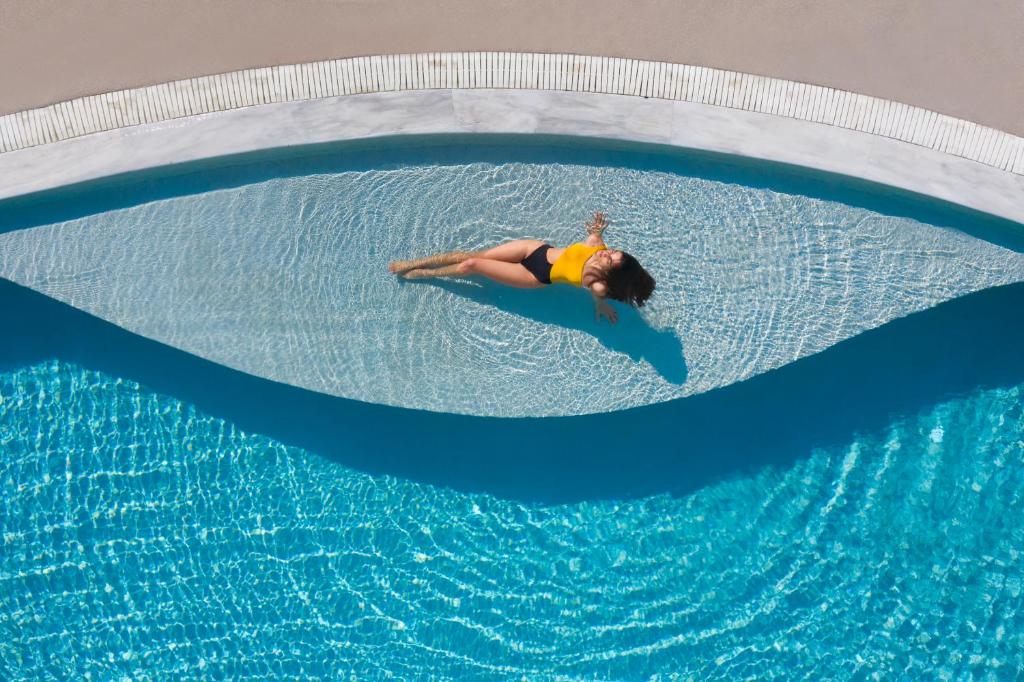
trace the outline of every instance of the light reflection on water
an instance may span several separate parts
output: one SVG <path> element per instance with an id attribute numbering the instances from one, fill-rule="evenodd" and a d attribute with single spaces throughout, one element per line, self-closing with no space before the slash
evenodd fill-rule
<path id="1" fill-rule="evenodd" d="M 396 142 L 382 150 L 280 161 L 264 160 L 233 169 L 166 178 L 155 197 L 125 180 L 113 186 L 107 205 L 92 206 L 94 193 L 51 198 L 67 212 L 29 221 L 26 229 L 2 232 L 20 213 L 0 205 L 0 275 L 133 331 L 235 369 L 323 393 L 376 403 L 445 412 L 501 416 L 542 416 L 604 413 L 706 392 L 777 368 L 891 320 L 973 291 L 1024 280 L 1024 254 L 966 234 L 974 220 L 931 223 L 928 215 L 903 216 L 887 205 L 864 207 L 731 176 L 696 174 L 688 161 L 633 150 L 613 153 L 596 149 L 536 149 L 505 143 L 418 149 Z M 399 282 L 385 270 L 389 261 L 441 251 L 479 249 L 524 236 L 565 244 L 583 238 L 583 222 L 595 208 L 609 212 L 608 243 L 636 254 L 657 279 L 657 291 L 641 315 L 622 309 L 620 325 L 596 324 L 587 293 L 561 286 L 538 292 L 464 282 L 435 286 Z"/>
<path id="2" fill-rule="evenodd" d="M 685 495 L 541 506 L 357 472 L 310 453 L 255 435 L 128 381 L 61 362 L 51 362 L 0 375 L 0 486 L 3 492 L 0 510 L 0 670 L 5 678 L 217 677 L 306 679 L 350 674 L 359 679 L 393 676 L 669 678 L 811 677 L 1007 678 L 1024 667 L 1024 538 L 1019 523 L 1024 507 L 1024 385 L 994 388 L 950 399 L 834 448 L 816 450 L 782 468 L 771 467 Z"/>

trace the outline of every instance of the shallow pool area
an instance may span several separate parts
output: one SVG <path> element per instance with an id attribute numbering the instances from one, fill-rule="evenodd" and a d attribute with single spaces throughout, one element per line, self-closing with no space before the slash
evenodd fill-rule
<path id="1" fill-rule="evenodd" d="M 548 145 L 516 138 L 454 138 L 419 145 L 394 139 L 361 148 L 341 145 L 290 158 L 254 157 L 218 167 L 35 200 L 44 207 L 12 209 L 7 222 L 32 226 L 0 234 L 0 275 L 140 334 L 236 369 L 311 390 L 364 401 L 436 411 L 499 416 L 545 416 L 599 413 L 670 400 L 725 386 L 786 364 L 898 317 L 979 289 L 1024 280 L 1024 254 L 965 233 L 971 215 L 937 223 L 841 200 L 866 194 L 832 189 L 823 195 L 810 179 L 770 166 L 735 166 L 717 159 L 635 147 L 612 148 L 555 138 Z M 618 327 L 597 324 L 586 292 L 556 286 L 544 292 L 517 291 L 479 281 L 404 283 L 385 272 L 388 261 L 444 251 L 481 249 L 524 236 L 564 244 L 584 238 L 584 222 L 594 210 L 606 210 L 612 221 L 608 242 L 636 255 L 658 280 L 657 293 L 640 315 L 624 308 Z"/>
<path id="2" fill-rule="evenodd" d="M 0 204 L 0 678 L 6 679 L 419 679 L 1009 679 L 1024 667 L 1024 372 L 1024 236 L 1019 225 L 848 180 L 718 156 L 563 140 L 447 138 L 314 148 L 129 176 Z M 478 283 L 399 283 L 383 271 L 389 259 L 528 236 L 564 242 L 577 238 L 589 211 L 602 208 L 614 219 L 608 238 L 648 262 L 660 285 L 649 308 L 612 326 L 595 324 L 587 297 L 571 289 L 521 292 Z"/>

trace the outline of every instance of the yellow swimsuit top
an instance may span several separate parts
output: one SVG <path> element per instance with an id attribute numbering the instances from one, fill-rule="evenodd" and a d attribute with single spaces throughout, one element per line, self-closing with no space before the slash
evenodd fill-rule
<path id="1" fill-rule="evenodd" d="M 550 273 L 550 279 L 552 283 L 561 283 L 582 286 L 582 276 L 585 263 L 592 255 L 598 251 L 606 249 L 606 246 L 588 246 L 583 243 L 574 243 L 566 248 L 552 265 Z"/>

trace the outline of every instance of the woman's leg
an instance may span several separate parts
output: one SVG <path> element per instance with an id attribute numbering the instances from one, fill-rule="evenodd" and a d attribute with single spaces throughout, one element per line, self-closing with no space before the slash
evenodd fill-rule
<path id="1" fill-rule="evenodd" d="M 546 243 L 539 240 L 525 239 L 521 239 L 504 243 L 500 245 L 475 254 L 474 256 L 498 261 L 502 261 L 512 263 L 519 263 L 537 248 Z"/>
<path id="2" fill-rule="evenodd" d="M 536 288 L 544 286 L 521 264 L 479 257 L 471 257 L 457 264 L 434 269 L 424 268 L 414 269 L 404 273 L 403 277 L 407 279 L 420 279 L 436 277 L 463 277 L 478 274 L 505 285 L 521 288 Z"/>
<path id="3" fill-rule="evenodd" d="M 544 242 L 537 240 L 522 239 L 508 242 L 486 250 L 477 252 L 455 251 L 412 260 L 391 262 L 388 269 L 393 273 L 400 274 L 414 269 L 449 266 L 460 263 L 469 258 L 477 257 L 512 263 L 518 263 Z"/>
<path id="4" fill-rule="evenodd" d="M 402 261 L 395 261 L 389 264 L 389 271 L 396 274 L 400 274 L 413 269 L 446 266 L 457 264 L 470 257 L 477 255 L 479 252 L 454 251 L 434 255 L 418 259 Z"/>

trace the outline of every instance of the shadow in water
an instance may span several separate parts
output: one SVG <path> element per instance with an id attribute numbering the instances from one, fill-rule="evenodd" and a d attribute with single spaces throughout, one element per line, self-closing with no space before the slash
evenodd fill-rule
<path id="1" fill-rule="evenodd" d="M 874 432 L 897 419 L 926 409 L 948 397 L 983 387 L 1024 383 L 1024 358 L 1020 342 L 1024 328 L 1024 283 L 981 292 L 893 322 L 843 342 L 822 353 L 746 381 L 691 398 L 603 415 L 533 419 L 503 419 L 443 414 L 382 406 L 335 398 L 243 374 L 140 337 L 22 287 L 0 280 L 0 370 L 7 371 L 54 357 L 140 383 L 250 431 L 264 434 L 366 472 L 399 476 L 436 485 L 541 503 L 642 496 L 664 492 L 683 495 L 721 479 L 772 465 L 784 466 L 807 455 L 815 447 L 846 444 L 858 432 Z"/>
<path id="2" fill-rule="evenodd" d="M 608 349 L 625 354 L 636 362 L 646 360 L 668 382 L 678 385 L 685 384 L 687 373 L 682 343 L 673 329 L 659 330 L 652 328 L 637 310 L 628 305 L 614 304 L 619 314 L 618 324 L 612 325 L 605 320 L 595 321 L 593 303 L 590 295 L 582 290 L 552 285 L 543 291 L 518 289 L 483 283 L 437 279 L 418 282 L 403 282 L 407 286 L 436 286 L 473 301 L 542 323 L 578 330 L 593 336 Z"/>

